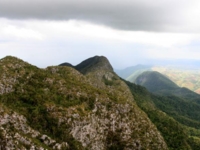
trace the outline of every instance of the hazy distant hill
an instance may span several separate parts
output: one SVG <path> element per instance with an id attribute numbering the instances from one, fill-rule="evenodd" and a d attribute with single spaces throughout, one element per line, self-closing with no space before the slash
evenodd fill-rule
<path id="1" fill-rule="evenodd" d="M 152 70 L 157 71 L 167 76 L 174 82 L 181 87 L 185 87 L 195 92 L 200 94 L 200 77 L 199 79 L 200 73 L 200 68 L 196 68 L 188 67 L 184 68 L 183 66 L 181 67 L 171 67 L 169 66 L 157 67 L 156 66 L 152 68 Z"/>
<path id="2" fill-rule="evenodd" d="M 200 68 L 188 66 L 148 66 L 139 65 L 131 67 L 121 70 L 116 70 L 116 73 L 121 77 L 126 80 L 134 83 L 136 78 L 142 73 L 145 71 L 156 71 L 161 73 L 166 76 L 180 87 L 185 87 L 195 92 L 200 94 L 200 77 L 199 79 L 200 73 Z"/>
<path id="3" fill-rule="evenodd" d="M 185 88 L 181 88 L 179 87 L 173 82 L 163 75 L 157 72 L 153 71 L 147 71 L 138 76 L 136 80 L 136 84 L 141 85 L 145 87 L 151 92 L 157 95 L 159 95 L 159 98 L 155 98 L 154 101 L 157 105 L 157 107 L 172 116 L 180 122 L 185 125 L 197 128 L 200 128 L 200 95 L 197 94 Z"/>
<path id="4" fill-rule="evenodd" d="M 141 74 L 136 78 L 135 83 L 141 85 L 145 87 L 151 92 L 156 93 L 154 94 L 165 95 L 172 95 L 180 97 L 191 101 L 195 101 L 200 104 L 200 95 L 186 88 L 182 88 L 177 85 L 173 82 L 167 77 L 158 72 L 154 71 L 146 71 Z"/>

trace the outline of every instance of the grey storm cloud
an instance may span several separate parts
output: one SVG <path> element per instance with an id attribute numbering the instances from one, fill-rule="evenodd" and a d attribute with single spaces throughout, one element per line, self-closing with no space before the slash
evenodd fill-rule
<path id="1" fill-rule="evenodd" d="M 0 0 L 0 17 L 4 18 L 15 19 L 34 19 L 57 20 L 68 20 L 73 19 L 86 21 L 107 26 L 114 28 L 124 30 L 159 31 L 180 32 L 185 31 L 187 32 L 199 30 L 199 25 L 197 28 L 196 26 L 200 24 L 195 22 L 195 19 L 200 20 L 191 16 L 188 21 L 186 15 L 198 1 L 192 0 L 191 1 L 185 0 L 31 0 Z M 196 23 L 196 24 L 195 28 L 192 23 Z M 191 22 L 191 24 L 186 23 Z M 193 17 L 194 19 L 190 20 Z"/>

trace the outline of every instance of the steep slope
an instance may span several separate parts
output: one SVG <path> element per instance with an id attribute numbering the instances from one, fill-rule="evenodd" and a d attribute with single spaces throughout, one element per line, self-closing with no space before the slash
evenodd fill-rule
<path id="1" fill-rule="evenodd" d="M 97 150 L 110 149 L 168 149 L 163 138 L 153 123 L 148 118 L 146 114 L 137 106 L 129 89 L 125 83 L 117 76 L 112 71 L 112 67 L 104 57 L 95 57 L 83 62 L 76 68 L 86 75 L 86 77 L 71 67 L 49 67 L 46 69 L 40 69 L 13 57 L 6 57 L 0 61 L 0 81 L 1 85 L 0 92 L 0 105 L 2 108 L 0 114 L 1 119 L 0 124 L 0 137 L 3 149 L 35 149 L 39 149 L 43 148 L 48 149 L 93 149 Z"/>
<path id="2" fill-rule="evenodd" d="M 188 149 L 186 150 L 193 148 L 191 145 L 190 140 L 190 136 L 193 134 L 187 133 L 185 132 L 188 130 L 173 118 L 166 114 L 162 109 L 162 108 L 157 107 L 155 100 L 158 99 L 162 101 L 162 99 L 161 98 L 150 93 L 143 87 L 132 83 L 127 81 L 125 81 L 126 83 L 129 87 L 133 95 L 135 100 L 140 108 L 148 114 L 148 116 L 151 120 L 156 126 L 159 130 L 163 136 L 166 142 L 169 147 L 169 149 Z"/>
<path id="3" fill-rule="evenodd" d="M 165 112 L 169 115 L 171 116 L 179 122 L 187 126 L 199 129 L 200 125 L 200 107 L 199 102 L 200 100 L 199 95 L 185 88 L 181 88 L 176 85 L 171 81 L 164 76 L 159 73 L 155 72 L 146 72 L 142 74 L 137 78 L 137 83 L 141 85 L 146 87 L 150 92 L 152 92 L 158 96 L 154 98 L 154 102 L 158 108 Z"/>

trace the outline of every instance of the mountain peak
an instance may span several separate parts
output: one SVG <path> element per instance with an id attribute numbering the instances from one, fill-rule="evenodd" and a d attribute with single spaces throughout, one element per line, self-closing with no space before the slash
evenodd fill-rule
<path id="1" fill-rule="evenodd" d="M 91 71 L 100 70 L 106 70 L 113 71 L 113 69 L 109 61 L 106 57 L 102 56 L 96 56 L 89 58 L 85 60 L 76 66 L 75 67 L 77 70 L 84 74 L 85 74 Z"/>

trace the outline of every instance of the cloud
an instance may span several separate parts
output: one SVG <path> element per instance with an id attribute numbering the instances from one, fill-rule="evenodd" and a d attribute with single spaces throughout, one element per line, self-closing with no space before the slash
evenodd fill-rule
<path id="1" fill-rule="evenodd" d="M 122 30 L 142 31 L 165 32 L 200 32 L 200 2 L 197 0 L 190 0 L 192 1 L 184 0 L 167 0 L 163 1 L 153 0 L 108 0 L 65 0 L 36 0 L 32 1 L 24 0 L 0 0 L 0 17 L 6 18 L 19 19 L 34 19 L 57 20 L 80 20 L 90 22 L 96 24 L 103 25 Z"/>
<path id="2" fill-rule="evenodd" d="M 158 32 L 130 31 L 126 31 L 118 30 L 100 25 L 92 24 L 87 22 L 74 20 L 67 21 L 33 20 L 20 20 L 0 19 L 0 48 L 1 52 L 0 54 L 1 58 L 7 55 L 13 55 L 40 67 L 44 67 L 52 65 L 56 65 L 66 61 L 75 65 L 83 60 L 96 55 L 103 55 L 107 57 L 115 68 L 122 68 L 140 63 L 141 64 L 151 63 L 151 60 L 163 59 L 193 59 L 197 60 L 200 58 L 199 47 L 200 35 L 188 33 L 168 33 Z"/>
<path id="3" fill-rule="evenodd" d="M 200 34 L 182 33 L 171 33 L 155 32 L 133 31 L 126 31 L 118 30 L 99 25 L 92 24 L 87 22 L 74 20 L 66 21 L 52 21 L 30 20 L 28 21 L 24 20 L 18 21 L 20 20 L 14 20 L 0 19 L 0 22 L 4 22 L 0 27 L 0 39 L 9 39 L 13 40 L 17 38 L 18 39 L 28 39 L 43 40 L 60 41 L 60 43 L 66 41 L 71 41 L 72 39 L 79 41 L 83 40 L 87 41 L 101 41 L 105 42 L 124 43 L 129 43 L 140 44 L 146 46 L 162 47 L 166 48 L 170 48 L 174 46 L 181 46 L 190 44 L 194 40 L 200 41 Z"/>

